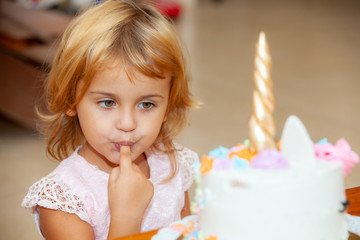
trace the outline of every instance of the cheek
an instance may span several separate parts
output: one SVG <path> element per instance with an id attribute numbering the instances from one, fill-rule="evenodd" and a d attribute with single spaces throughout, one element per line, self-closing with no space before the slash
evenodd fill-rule
<path id="1" fill-rule="evenodd" d="M 96 122 L 94 122 L 92 118 L 87 118 L 82 115 L 78 115 L 80 126 L 85 137 L 88 140 L 92 138 L 97 134 L 96 127 L 94 127 L 94 124 L 96 124 Z"/>
<path id="2" fill-rule="evenodd" d="M 160 131 L 161 125 L 162 127 L 163 119 L 164 118 L 161 114 L 161 116 L 157 115 L 159 116 L 155 116 L 149 119 L 145 120 L 142 121 L 143 129 L 144 130 L 147 132 L 147 135 L 151 135 L 154 140 L 158 135 Z"/>
<path id="3" fill-rule="evenodd" d="M 84 135 L 88 141 L 89 139 L 87 138 L 93 138 L 92 140 L 97 137 L 99 137 L 103 134 L 106 134 L 107 130 L 108 123 L 109 119 L 103 119 L 99 118 L 97 114 L 93 112 L 81 112 L 81 110 L 78 114 L 79 122 Z"/>

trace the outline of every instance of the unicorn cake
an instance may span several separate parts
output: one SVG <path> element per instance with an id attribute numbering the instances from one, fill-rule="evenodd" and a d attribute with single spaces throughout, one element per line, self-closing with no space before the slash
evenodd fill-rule
<path id="1" fill-rule="evenodd" d="M 295 116 L 291 116 L 287 119 L 282 134 L 280 143 L 276 144 L 275 139 L 275 122 L 273 117 L 274 103 L 274 98 L 272 90 L 272 79 L 270 75 L 271 61 L 264 33 L 260 33 L 255 60 L 253 104 L 253 110 L 249 122 L 249 140 L 230 149 L 222 147 L 212 150 L 209 154 L 202 157 L 202 161 L 195 166 L 198 185 L 193 210 L 199 217 L 198 229 L 200 239 L 208 239 L 231 240 L 235 239 L 258 240 L 346 240 L 348 236 L 346 216 L 346 208 L 348 204 L 345 195 L 343 180 L 343 174 L 348 173 L 352 166 L 358 161 L 358 157 L 350 148 L 348 144 L 344 139 L 340 139 L 335 146 L 329 143 L 324 139 L 316 144 L 313 143 L 303 123 Z"/>
<path id="2" fill-rule="evenodd" d="M 274 97 L 272 91 L 272 80 L 270 76 L 271 61 L 264 33 L 260 33 L 255 61 L 253 109 L 249 122 L 249 140 L 232 148 L 218 147 L 202 157 L 201 163 L 197 162 L 194 166 L 197 185 L 195 193 L 195 200 L 192 205 L 192 211 L 198 218 L 191 217 L 170 227 L 170 233 L 176 233 L 174 237 L 166 236 L 168 229 L 160 230 L 158 235 L 165 234 L 164 238 L 158 237 L 153 240 L 171 239 L 230 240 L 238 239 L 249 240 L 346 240 L 348 236 L 346 209 L 348 204 L 344 191 L 343 176 L 349 173 L 351 169 L 359 159 L 358 155 L 352 151 L 346 140 L 340 138 L 334 146 L 324 138 L 315 144 L 311 139 L 305 127 L 298 117 L 293 115 L 288 118 L 283 129 L 280 142 L 275 143 L 275 123 L 272 113 L 274 109 Z"/>
<path id="3" fill-rule="evenodd" d="M 229 240 L 233 239 L 260 240 L 346 240 L 348 236 L 346 217 L 346 208 L 348 204 L 345 195 L 343 180 L 343 173 L 348 173 L 352 166 L 358 161 L 358 157 L 350 148 L 348 144 L 344 139 L 340 139 L 335 146 L 329 143 L 324 139 L 316 144 L 313 143 L 303 123 L 295 116 L 290 116 L 286 121 L 279 144 L 275 144 L 275 122 L 273 117 L 274 99 L 272 88 L 273 83 L 270 74 L 271 60 L 264 33 L 260 33 L 256 49 L 254 78 L 253 109 L 249 122 L 249 140 L 229 149 L 222 147 L 212 150 L 209 154 L 202 157 L 202 161 L 195 166 L 198 184 L 193 211 L 199 215 L 199 227 L 200 239 L 206 236 L 210 239 Z"/>
<path id="4" fill-rule="evenodd" d="M 273 240 L 344 240 L 348 237 L 346 217 L 345 215 L 347 203 L 343 185 L 343 176 L 358 160 L 358 156 L 351 149 L 343 138 L 334 146 L 324 140 L 316 144 L 312 142 L 302 122 L 296 116 L 290 116 L 286 122 L 282 135 L 280 151 L 273 149 L 262 151 L 256 155 L 250 150 L 248 142 L 229 149 L 222 147 L 213 150 L 206 156 L 202 156 L 202 162 L 196 166 L 198 187 L 196 191 L 196 200 L 193 206 L 193 211 L 199 215 L 199 229 L 203 237 L 215 237 L 220 240 L 235 239 L 258 240 L 262 239 Z"/>

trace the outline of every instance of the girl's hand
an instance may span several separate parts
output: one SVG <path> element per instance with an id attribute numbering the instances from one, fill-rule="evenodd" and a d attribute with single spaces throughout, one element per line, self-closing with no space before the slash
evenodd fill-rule
<path id="1" fill-rule="evenodd" d="M 122 146 L 120 149 L 120 162 L 119 167 L 114 168 L 111 173 L 109 178 L 108 187 L 109 207 L 110 205 L 111 218 L 109 236 L 116 237 L 140 232 L 141 224 L 144 213 L 153 196 L 154 189 L 152 183 L 146 178 L 137 165 L 132 162 L 130 154 L 130 146 Z"/>

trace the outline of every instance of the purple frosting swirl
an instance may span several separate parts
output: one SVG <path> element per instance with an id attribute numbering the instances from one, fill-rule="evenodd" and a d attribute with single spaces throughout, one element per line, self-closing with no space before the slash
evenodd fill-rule
<path id="1" fill-rule="evenodd" d="M 264 169 L 284 169 L 289 167 L 289 163 L 287 159 L 284 158 L 280 152 L 274 149 L 269 149 L 261 152 L 254 157 L 251 162 L 251 166 L 255 168 Z"/>

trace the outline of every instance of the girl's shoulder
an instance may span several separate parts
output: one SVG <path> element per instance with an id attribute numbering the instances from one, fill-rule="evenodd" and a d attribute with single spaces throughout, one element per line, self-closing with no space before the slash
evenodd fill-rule
<path id="1" fill-rule="evenodd" d="M 89 205 L 92 205 L 91 200 L 88 196 L 93 196 L 98 193 L 107 186 L 108 174 L 101 171 L 94 166 L 90 164 L 78 154 L 77 155 L 77 149 L 70 157 L 62 161 L 56 169 L 49 174 L 33 184 L 29 189 L 27 194 L 22 202 L 22 206 L 31 210 L 35 214 L 37 210 L 37 206 L 41 206 L 49 209 L 58 210 L 69 213 L 73 213 L 77 215 L 84 221 L 89 222 L 89 218 L 87 209 Z"/>
<path id="2" fill-rule="evenodd" d="M 38 206 L 54 210 L 59 210 L 64 212 L 78 215 L 80 219 L 86 222 L 89 222 L 89 218 L 86 212 L 84 203 L 78 194 L 74 193 L 74 191 L 71 187 L 55 174 L 50 174 L 47 176 L 42 178 L 38 181 L 33 184 L 29 189 L 22 203 L 22 207 L 31 210 L 32 214 L 38 215 Z"/>
<path id="3" fill-rule="evenodd" d="M 89 163 L 81 156 L 78 153 L 79 147 L 67 158 L 60 162 L 60 163 L 52 172 L 35 183 L 33 185 L 30 189 L 34 186 L 48 184 L 46 183 L 56 181 L 60 184 L 61 183 L 68 186 L 76 191 L 78 189 L 85 187 L 85 185 L 91 185 L 93 181 L 98 181 L 101 179 L 107 181 L 109 175 L 101 170 L 96 166 Z"/>
<path id="4" fill-rule="evenodd" d="M 193 151 L 188 148 L 181 145 L 177 143 L 174 144 L 176 150 L 175 153 L 176 158 L 177 162 L 179 165 L 179 169 L 181 170 L 190 171 L 191 173 L 193 166 L 194 163 L 199 161 L 199 158 L 197 153 Z"/>
<path id="5" fill-rule="evenodd" d="M 177 167 L 177 171 L 172 180 L 174 182 L 181 182 L 182 188 L 187 190 L 193 182 L 194 171 L 193 170 L 193 163 L 200 161 L 197 153 L 184 146 L 174 142 L 175 152 L 175 159 Z M 171 166 L 170 159 L 168 155 L 162 151 L 158 151 L 154 148 L 150 148 L 149 150 L 145 152 L 147 157 L 150 168 L 150 175 L 153 176 L 152 180 L 156 182 L 162 182 L 169 177 L 169 172 L 171 172 Z"/>
<path id="6" fill-rule="evenodd" d="M 175 148 L 178 150 L 175 153 L 178 165 L 178 174 L 181 176 L 182 180 L 182 185 L 183 191 L 187 191 L 190 188 L 194 181 L 194 170 L 193 166 L 195 162 L 199 162 L 199 158 L 197 153 L 191 150 L 190 149 L 179 144 L 175 144 Z"/>
<path id="7" fill-rule="evenodd" d="M 179 168 L 180 169 L 191 170 L 194 163 L 200 160 L 197 154 L 197 153 L 182 145 L 177 143 L 174 143 L 174 147 L 175 149 L 174 153 L 175 159 Z M 150 165 L 150 167 L 163 168 L 163 170 L 170 168 L 170 159 L 168 154 L 167 154 L 163 151 L 159 151 L 154 148 L 151 148 L 145 152 L 147 158 Z M 160 149 L 164 147 L 160 146 Z"/>
<path id="8" fill-rule="evenodd" d="M 174 143 L 175 149 L 176 149 L 176 153 L 178 158 L 185 159 L 191 161 L 198 161 L 199 159 L 198 154 L 194 151 L 180 144 L 176 143 Z"/>

